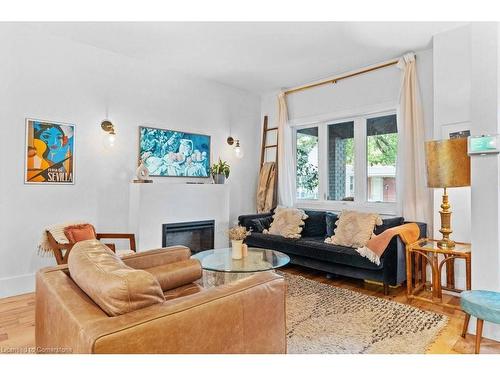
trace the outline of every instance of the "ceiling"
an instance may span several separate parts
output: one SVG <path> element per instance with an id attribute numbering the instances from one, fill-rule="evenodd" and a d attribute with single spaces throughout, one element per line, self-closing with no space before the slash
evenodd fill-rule
<path id="1" fill-rule="evenodd" d="M 63 37 L 134 58 L 146 60 L 164 67 L 257 93 L 262 93 L 286 87 L 290 87 L 334 74 L 343 72 L 396 57 L 408 51 L 431 48 L 432 35 L 463 25 L 457 22 L 285 22 L 251 23 L 195 22 L 95 23 L 46 23 L 33 25 L 40 31 Z"/>

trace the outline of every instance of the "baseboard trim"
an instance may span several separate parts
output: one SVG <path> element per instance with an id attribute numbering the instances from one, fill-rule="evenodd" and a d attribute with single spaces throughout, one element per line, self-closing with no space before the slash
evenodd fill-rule
<path id="1" fill-rule="evenodd" d="M 35 291 L 35 273 L 30 273 L 32 274 L 27 274 L 10 277 L 0 278 L 0 298 L 4 298 L 13 296 L 21 294 L 30 293 Z"/>

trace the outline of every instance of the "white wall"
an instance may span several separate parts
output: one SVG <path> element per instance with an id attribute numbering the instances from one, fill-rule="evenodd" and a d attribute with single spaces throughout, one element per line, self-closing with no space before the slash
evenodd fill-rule
<path id="1" fill-rule="evenodd" d="M 435 135 L 435 139 L 446 138 L 450 130 L 470 129 L 472 135 L 491 134 L 499 134 L 498 96 L 500 85 L 499 28 L 497 23 L 471 23 L 470 25 L 451 30 L 434 36 Z M 452 218 L 453 238 L 459 241 L 470 242 L 472 246 L 472 289 L 500 290 L 500 241 L 499 230 L 500 214 L 499 203 L 500 164 L 498 154 L 486 156 L 472 156 L 471 161 L 471 188 L 451 189 L 449 194 L 453 212 Z M 483 336 L 500 340 L 500 329 L 496 325 L 485 323 Z M 465 275 L 463 262 L 457 262 L 457 287 L 465 287 Z M 435 213 L 438 211 L 441 192 L 437 191 L 435 195 Z M 475 320 L 473 319 L 469 328 L 469 332 L 475 332 Z"/>
<path id="2" fill-rule="evenodd" d="M 467 129 L 473 131 L 471 120 L 471 58 L 470 25 L 435 35 L 433 39 L 434 83 L 434 139 L 448 139 L 450 132 Z M 448 193 L 452 211 L 452 237 L 455 241 L 471 243 L 471 188 L 448 188 Z M 442 199 L 443 189 L 435 189 L 434 194 L 434 239 L 442 236 L 438 231 L 440 227 L 440 219 L 439 212 Z M 465 288 L 465 267 L 464 262 L 456 261 L 456 287 Z"/>
<path id="3" fill-rule="evenodd" d="M 47 225 L 68 220 L 87 220 L 95 224 L 99 231 L 123 231 L 127 229 L 128 219 L 129 182 L 133 177 L 136 165 L 138 142 L 138 126 L 145 124 L 212 135 L 212 159 L 220 157 L 229 161 L 232 167 L 230 179 L 230 218 L 233 223 L 238 214 L 255 212 L 255 196 L 259 154 L 260 122 L 260 100 L 258 96 L 214 82 L 187 76 L 136 60 L 61 38 L 30 34 L 23 31 L 22 25 L 2 24 L 0 28 L 0 43 L 3 53 L 0 62 L 0 117 L 3 143 L 0 149 L 0 229 L 0 297 L 33 290 L 33 273 L 42 266 L 54 264 L 53 258 L 42 258 L 37 255 L 36 248 L 42 229 Z M 28 186 L 23 183 L 25 135 L 25 117 L 30 117 L 76 124 L 75 186 Z M 111 153 L 102 147 L 100 124 L 109 109 L 109 117 L 117 126 L 117 146 Z M 225 140 L 229 133 L 230 125 L 233 137 L 240 138 L 246 155 L 241 161 L 235 158 Z M 167 178 L 158 178 L 154 183 L 168 183 L 172 181 Z"/>
<path id="4" fill-rule="evenodd" d="M 483 156 L 471 156 L 471 200 L 472 288 L 500 291 L 500 202 L 499 197 L 500 175 L 500 158 L 498 154 Z M 500 29 L 498 23 L 472 23 L 470 37 L 471 43 L 471 120 L 475 135 L 484 134 L 500 134 L 499 112 L 500 68 Z M 484 336 L 495 339 L 500 341 L 500 327 L 495 324 L 485 322 L 484 331 Z"/>

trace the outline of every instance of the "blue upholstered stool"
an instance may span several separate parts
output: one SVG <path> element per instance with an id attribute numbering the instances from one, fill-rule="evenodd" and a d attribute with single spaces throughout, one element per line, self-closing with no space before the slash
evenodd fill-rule
<path id="1" fill-rule="evenodd" d="M 462 335 L 465 338 L 467 331 L 470 318 L 471 315 L 477 318 L 476 335 L 476 340 L 475 353 L 479 354 L 482 335 L 483 323 L 484 320 L 495 323 L 500 324 L 500 293 L 498 292 L 479 290 L 475 290 L 473 291 L 465 291 L 461 293 L 461 306 L 466 315 Z"/>

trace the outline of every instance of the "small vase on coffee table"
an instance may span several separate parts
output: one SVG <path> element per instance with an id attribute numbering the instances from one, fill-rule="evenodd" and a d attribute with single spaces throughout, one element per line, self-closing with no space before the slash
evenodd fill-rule
<path id="1" fill-rule="evenodd" d="M 243 241 L 244 240 L 231 240 L 232 246 L 232 259 L 242 259 L 243 255 L 242 249 Z"/>

